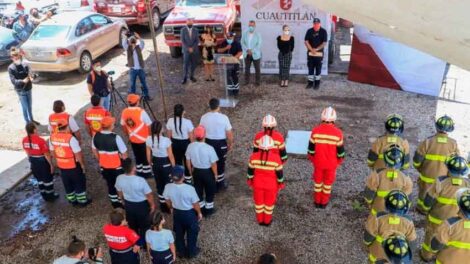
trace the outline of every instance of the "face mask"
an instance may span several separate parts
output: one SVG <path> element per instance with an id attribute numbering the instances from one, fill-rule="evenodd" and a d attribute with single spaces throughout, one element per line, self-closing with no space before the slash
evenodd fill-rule
<path id="1" fill-rule="evenodd" d="M 320 29 L 321 25 L 322 24 L 316 23 L 316 25 L 315 23 L 313 27 L 315 31 L 318 31 Z"/>
<path id="2" fill-rule="evenodd" d="M 228 39 L 226 40 L 229 45 L 231 45 L 233 43 L 233 39 Z"/>
<path id="3" fill-rule="evenodd" d="M 101 72 L 102 69 L 101 66 L 95 66 L 94 68 L 96 72 Z"/>
<path id="4" fill-rule="evenodd" d="M 290 30 L 284 30 L 284 34 L 286 35 L 290 35 Z"/>
<path id="5" fill-rule="evenodd" d="M 249 32 L 254 32 L 255 28 L 254 26 L 249 26 Z"/>

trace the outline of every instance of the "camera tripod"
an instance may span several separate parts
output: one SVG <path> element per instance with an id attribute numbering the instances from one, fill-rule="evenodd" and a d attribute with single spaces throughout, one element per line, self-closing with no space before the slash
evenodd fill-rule
<path id="1" fill-rule="evenodd" d="M 142 105 L 142 108 L 149 111 L 154 121 L 158 120 L 157 119 L 155 114 L 153 110 L 152 110 L 148 100 L 147 98 L 148 97 L 142 96 L 140 100 L 140 104 Z"/>
<path id="2" fill-rule="evenodd" d="M 118 97 L 126 107 L 128 106 L 126 101 L 123 97 L 115 87 L 112 75 L 114 75 L 114 71 L 109 71 L 108 74 L 111 86 L 110 99 L 109 111 L 112 112 L 113 112 L 115 105 L 117 105 L 118 101 L 117 102 Z"/>

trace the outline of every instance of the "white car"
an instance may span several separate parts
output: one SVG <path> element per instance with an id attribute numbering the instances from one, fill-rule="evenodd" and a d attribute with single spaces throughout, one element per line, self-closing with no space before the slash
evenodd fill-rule
<path id="1" fill-rule="evenodd" d="M 55 0 L 55 1 L 59 6 L 59 10 L 62 11 L 95 11 L 94 2 L 93 0 Z"/>

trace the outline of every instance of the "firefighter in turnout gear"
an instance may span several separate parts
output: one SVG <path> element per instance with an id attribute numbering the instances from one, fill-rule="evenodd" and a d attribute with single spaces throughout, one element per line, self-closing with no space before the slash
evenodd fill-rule
<path id="1" fill-rule="evenodd" d="M 409 144 L 407 140 L 402 138 L 401 135 L 404 130 L 404 123 L 403 119 L 400 115 L 396 114 L 392 114 L 387 117 L 385 124 L 386 134 L 378 138 L 372 145 L 368 155 L 367 162 L 369 167 L 375 170 L 378 170 L 388 168 L 384 162 L 383 152 L 388 149 L 390 145 L 398 145 L 404 153 L 403 169 L 409 168 L 410 157 L 409 150 Z"/>
<path id="2" fill-rule="evenodd" d="M 365 194 L 364 194 L 366 201 L 370 206 L 371 210 L 371 214 L 375 215 L 379 212 L 384 211 L 385 208 L 384 199 L 391 190 L 401 190 L 407 195 L 411 195 L 413 184 L 411 178 L 401 172 L 400 170 L 403 166 L 405 155 L 397 145 L 391 145 L 383 154 L 384 160 L 387 167 L 386 169 L 382 169 L 378 171 L 373 170 L 368 178 L 366 183 Z"/>
<path id="3" fill-rule="evenodd" d="M 421 257 L 427 261 L 431 260 L 435 255 L 431 247 L 432 238 L 436 233 L 438 227 L 449 218 L 458 216 L 459 209 L 456 197 L 457 192 L 462 188 L 470 188 L 470 181 L 467 177 L 469 169 L 466 160 L 462 157 L 456 155 L 450 157 L 446 163 L 448 168 L 448 172 L 447 176 L 438 177 L 435 182 L 428 191 L 424 199 L 423 206 L 424 210 L 428 213 L 427 217 L 426 232 L 421 251 Z"/>
<path id="4" fill-rule="evenodd" d="M 313 176 L 312 177 L 314 181 L 314 190 L 313 197 L 316 208 L 325 208 L 329 202 L 333 184 L 335 181 L 337 168 L 342 162 L 345 156 L 345 152 L 343 144 L 343 134 L 341 130 L 334 125 L 337 117 L 336 112 L 332 107 L 326 107 L 321 114 L 321 124 L 313 128 L 308 148 L 308 154 L 314 168 Z"/>
<path id="5" fill-rule="evenodd" d="M 414 248 L 413 243 L 417 237 L 413 221 L 406 215 L 410 207 L 410 202 L 406 194 L 402 191 L 394 190 L 389 193 L 385 198 L 385 204 L 386 212 L 378 212 L 377 215 L 369 215 L 366 224 L 364 234 L 364 242 L 367 247 L 368 252 L 369 263 L 373 264 L 380 263 L 394 263 L 388 259 L 383 246 L 384 241 L 396 235 L 402 236 L 411 244 L 409 248 Z M 386 260 L 390 262 L 380 262 L 380 260 Z"/>
<path id="6" fill-rule="evenodd" d="M 252 154 L 248 166 L 247 183 L 253 190 L 253 197 L 255 205 L 256 216 L 257 220 L 260 225 L 269 226 L 272 221 L 272 216 L 278 192 L 280 190 L 284 188 L 283 163 L 277 152 L 272 152 L 275 147 L 275 142 L 270 136 L 264 135 L 259 141 L 258 147 L 261 150 Z"/>
<path id="7" fill-rule="evenodd" d="M 99 162 L 101 173 L 107 184 L 108 192 L 108 196 L 114 208 L 123 207 L 115 188 L 116 178 L 123 173 L 121 161 L 128 157 L 127 148 L 121 137 L 113 132 L 115 122 L 115 118 L 105 116 L 100 123 L 102 131 L 95 134 L 92 140 L 92 149 L 93 153 Z"/>
<path id="8" fill-rule="evenodd" d="M 288 158 L 285 146 L 285 142 L 284 137 L 281 133 L 275 130 L 275 128 L 277 125 L 277 121 L 272 115 L 268 114 L 263 119 L 262 124 L 263 130 L 257 133 L 255 136 L 253 144 L 253 152 L 258 152 L 259 150 L 260 139 L 264 136 L 267 135 L 273 138 L 275 146 L 271 151 L 274 153 L 278 152 L 282 161 L 285 162 Z"/>
<path id="9" fill-rule="evenodd" d="M 146 141 L 150 133 L 150 126 L 152 121 L 144 109 L 140 108 L 139 105 L 140 96 L 135 94 L 129 94 L 126 101 L 129 103 L 129 107 L 125 108 L 122 113 L 120 122 L 124 132 L 129 136 L 129 138 L 135 158 L 137 175 L 146 178 L 151 177 L 152 169 L 147 158 Z"/>
<path id="10" fill-rule="evenodd" d="M 405 237 L 400 235 L 393 235 L 387 239 L 383 243 L 383 247 L 386 254 L 388 260 L 380 260 L 376 261 L 376 264 L 412 264 L 412 252 L 409 244 Z"/>
<path id="11" fill-rule="evenodd" d="M 449 116 L 442 116 L 436 122 L 436 127 L 437 133 L 433 136 L 428 138 L 419 145 L 413 158 L 413 164 L 420 174 L 418 181 L 418 187 L 419 191 L 418 196 L 417 208 L 419 212 L 424 213 L 425 211 L 423 207 L 423 201 L 427 192 L 438 176 L 447 175 L 448 170 L 446 164 L 445 165 L 446 160 L 450 155 L 459 153 L 458 147 L 456 141 L 447 135 L 454 130 L 454 122 Z"/>
<path id="12" fill-rule="evenodd" d="M 97 95 L 92 95 L 91 100 L 92 107 L 89 108 L 85 113 L 84 121 L 88 131 L 89 135 L 93 137 L 94 135 L 102 129 L 101 124 L 102 119 L 106 116 L 111 116 L 110 112 L 107 111 L 104 107 L 100 106 L 100 102 L 101 98 Z"/>
<path id="13" fill-rule="evenodd" d="M 431 242 L 431 250 L 437 255 L 436 264 L 457 263 L 468 263 L 470 256 L 470 189 L 460 189 L 457 195 L 457 200 L 460 210 L 459 215 L 455 217 L 450 218 L 437 228 L 436 232 Z"/>

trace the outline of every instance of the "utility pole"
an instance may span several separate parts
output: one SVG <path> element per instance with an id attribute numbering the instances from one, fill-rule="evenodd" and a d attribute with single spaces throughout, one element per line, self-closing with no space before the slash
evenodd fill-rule
<path id="1" fill-rule="evenodd" d="M 165 121 L 169 120 L 168 119 L 167 109 L 166 102 L 163 89 L 164 87 L 164 82 L 161 68 L 160 64 L 158 47 L 157 45 L 156 38 L 156 34 L 154 24 L 154 20 L 151 6 L 150 1 L 152 0 L 145 0 L 148 18 L 149 18 L 149 26 L 155 55 L 155 59 L 157 70 L 158 75 L 160 92 L 163 109 L 164 111 Z"/>

